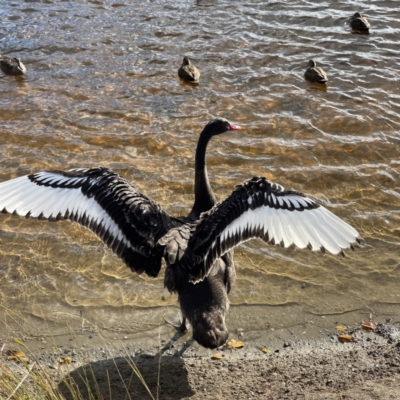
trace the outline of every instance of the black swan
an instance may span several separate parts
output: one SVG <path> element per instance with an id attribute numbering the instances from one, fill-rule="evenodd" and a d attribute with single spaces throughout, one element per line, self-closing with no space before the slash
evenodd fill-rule
<path id="1" fill-rule="evenodd" d="M 0 55 L 0 68 L 5 74 L 18 75 L 24 74 L 26 73 L 26 69 L 23 63 L 17 58 L 11 58 L 9 57 L 4 55 Z"/>
<path id="2" fill-rule="evenodd" d="M 315 83 L 325 84 L 328 80 L 327 76 L 323 69 L 319 67 L 316 66 L 316 62 L 313 60 L 309 60 L 308 67 L 306 70 L 304 75 L 305 79 L 311 82 L 317 82 Z"/>
<path id="3" fill-rule="evenodd" d="M 187 318 L 193 329 L 193 338 L 206 348 L 215 348 L 224 344 L 228 337 L 225 318 L 229 305 L 228 294 L 235 280 L 235 267 L 233 261 L 233 248 L 239 244 L 254 237 L 258 237 L 269 243 L 284 247 L 296 247 L 336 254 L 362 240 L 355 229 L 305 195 L 294 191 L 287 191 L 281 186 L 261 177 L 255 177 L 236 187 L 230 196 L 217 204 L 209 183 L 205 160 L 207 145 L 212 136 L 241 128 L 220 117 L 208 123 L 200 134 L 195 157 L 195 200 L 192 209 L 187 217 L 173 218 L 155 202 L 143 194 L 134 186 L 117 174 L 106 168 L 74 169 L 66 172 L 56 171 L 46 171 L 20 177 L 0 183 L 0 210 L 5 213 L 13 213 L 23 216 L 53 221 L 65 219 L 79 223 L 93 232 L 133 271 L 155 277 L 160 271 L 163 257 L 166 263 L 165 285 L 170 292 L 177 292 L 183 316 L 182 329 Z"/>
<path id="4" fill-rule="evenodd" d="M 181 67 L 178 70 L 178 77 L 188 83 L 194 84 L 198 84 L 199 82 L 200 74 L 199 70 L 195 67 L 187 57 L 184 57 L 183 60 Z"/>
<path id="5" fill-rule="evenodd" d="M 367 18 L 362 16 L 361 13 L 357 12 L 351 17 L 350 23 L 351 27 L 354 31 L 368 33 L 370 28 L 370 24 L 367 19 Z"/>

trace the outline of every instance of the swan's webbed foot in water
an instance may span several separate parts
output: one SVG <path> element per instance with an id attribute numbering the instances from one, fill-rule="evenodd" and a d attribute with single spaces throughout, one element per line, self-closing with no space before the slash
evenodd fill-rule
<path id="1" fill-rule="evenodd" d="M 176 329 L 176 330 L 182 334 L 186 333 L 188 329 L 186 323 L 186 317 L 179 318 L 179 321 L 168 320 L 168 319 L 164 317 L 164 321 L 168 324 Z"/>

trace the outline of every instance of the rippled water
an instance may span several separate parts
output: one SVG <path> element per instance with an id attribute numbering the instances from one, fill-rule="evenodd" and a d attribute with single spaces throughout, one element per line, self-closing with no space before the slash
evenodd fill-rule
<path id="1" fill-rule="evenodd" d="M 16 1 L 1 5 L 0 48 L 4 54 L 20 57 L 29 71 L 25 77 L 0 76 L 0 181 L 43 169 L 64 169 L 104 165 L 120 173 L 175 215 L 188 213 L 193 200 L 193 160 L 198 134 L 211 116 L 222 116 L 242 126 L 243 130 L 214 138 L 208 152 L 209 176 L 218 199 L 222 199 L 238 183 L 256 174 L 319 198 L 325 205 L 360 231 L 367 244 L 344 259 L 301 251 L 282 250 L 254 240 L 235 250 L 239 278 L 230 297 L 232 304 L 301 305 L 306 313 L 333 314 L 375 305 L 386 306 L 399 304 L 400 258 L 400 57 L 399 53 L 400 11 L 396 1 L 344 1 L 328 2 L 295 0 L 291 2 L 227 1 L 170 2 L 166 1 Z M 162 276 L 155 280 L 132 274 L 91 232 L 67 222 L 54 224 L 0 215 L 0 305 L 49 320 L 83 310 L 104 326 L 119 323 L 128 328 L 135 323 L 122 315 L 133 306 L 144 308 L 177 303 L 162 287 Z M 190 57 L 202 73 L 199 87 L 183 85 L 176 76 L 184 54 Z M 326 90 L 306 82 L 302 76 L 311 57 L 328 73 L 329 81 Z M 347 20 L 355 11 L 363 11 L 373 26 L 369 35 L 353 34 Z"/>

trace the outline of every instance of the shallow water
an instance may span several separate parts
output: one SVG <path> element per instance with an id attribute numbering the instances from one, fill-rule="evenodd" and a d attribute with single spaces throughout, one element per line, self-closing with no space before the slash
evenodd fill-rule
<path id="1" fill-rule="evenodd" d="M 121 1 L 8 1 L 0 10 L 0 41 L 2 53 L 20 57 L 29 71 L 25 77 L 0 76 L 0 181 L 43 169 L 64 169 L 104 165 L 125 176 L 174 215 L 187 214 L 193 201 L 193 158 L 199 131 L 212 116 L 223 116 L 244 129 L 212 139 L 207 160 L 211 182 L 218 199 L 222 199 L 237 184 L 254 175 L 262 175 L 287 187 L 311 194 L 359 230 L 366 240 L 365 246 L 341 258 L 302 251 L 282 250 L 254 240 L 236 249 L 238 280 L 230 296 L 231 304 L 294 305 L 296 312 L 323 314 L 339 314 L 376 305 L 383 308 L 399 304 L 400 258 L 400 57 L 399 53 L 400 11 L 395 1 L 333 2 L 308 1 L 276 2 L 189 1 L 172 4 L 168 1 L 135 2 Z M 156 280 L 132 274 L 93 234 L 68 222 L 50 223 L 0 215 L 0 304 L 10 309 L 53 322 L 83 310 L 96 323 L 106 327 L 120 323 L 122 328 L 132 328 L 136 323 L 125 313 L 132 308 L 149 308 L 149 315 L 161 305 L 175 305 L 177 300 L 163 289 L 162 276 Z M 184 55 L 189 56 L 202 72 L 199 87 L 191 87 L 180 82 L 176 73 Z M 311 57 L 329 74 L 327 89 L 307 83 L 302 76 Z M 346 19 L 359 9 L 368 17 L 372 26 L 370 35 L 353 34 Z"/>

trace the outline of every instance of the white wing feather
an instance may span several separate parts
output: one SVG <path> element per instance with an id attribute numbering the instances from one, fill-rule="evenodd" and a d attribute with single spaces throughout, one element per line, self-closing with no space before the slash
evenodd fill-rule
<path id="1" fill-rule="evenodd" d="M 56 188 L 49 186 L 39 185 L 33 182 L 27 176 L 24 176 L 0 183 L 0 211 L 4 210 L 10 213 L 15 213 L 22 216 L 28 215 L 34 219 L 42 215 L 45 219 L 55 218 L 59 215 L 64 216 L 74 214 L 79 219 L 85 214 L 89 220 L 98 225 L 101 224 L 104 230 L 108 230 L 116 240 L 123 240 L 125 246 L 131 247 L 131 245 L 119 228 L 102 207 L 93 198 L 89 198 L 84 195 L 80 188 Z M 56 180 L 59 185 L 65 182 L 73 184 L 78 182 L 81 178 L 69 178 L 47 172 L 42 174 L 46 177 L 41 181 L 48 184 Z"/>
<path id="2" fill-rule="evenodd" d="M 236 219 L 229 224 L 220 234 L 220 240 L 223 241 L 232 236 L 237 232 L 241 234 L 245 232 L 247 228 L 253 230 L 258 226 L 260 231 L 264 232 L 264 236 L 268 233 L 269 242 L 273 240 L 276 244 L 283 243 L 286 248 L 294 245 L 299 248 L 303 249 L 309 247 L 314 251 L 319 251 L 322 247 L 333 254 L 339 254 L 344 249 L 348 248 L 360 238 L 358 232 L 348 224 L 333 214 L 328 210 L 321 206 L 317 208 L 300 210 L 277 209 L 267 206 L 262 206 L 253 210 L 251 209 L 247 210 Z M 301 205 L 307 205 L 306 198 L 291 198 L 292 203 L 297 207 Z M 283 201 L 275 196 L 274 202 L 283 205 Z M 242 242 L 252 239 L 243 237 Z"/>

